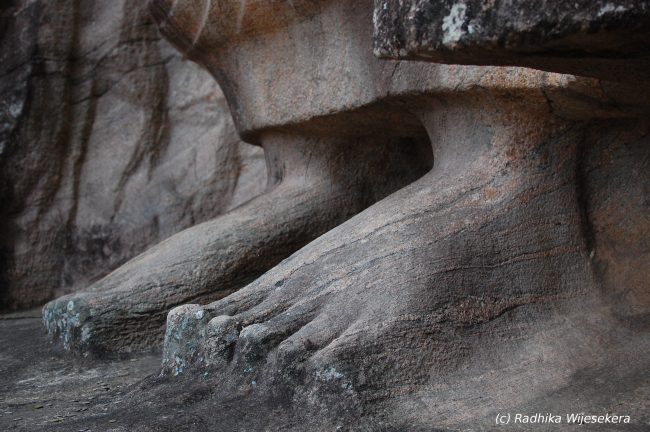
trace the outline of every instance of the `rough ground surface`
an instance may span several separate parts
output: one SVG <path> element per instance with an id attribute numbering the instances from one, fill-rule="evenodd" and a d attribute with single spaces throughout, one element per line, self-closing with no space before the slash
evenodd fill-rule
<path id="1" fill-rule="evenodd" d="M 513 400 L 510 405 L 494 403 L 488 410 L 480 412 L 472 409 L 475 402 L 490 406 L 494 394 L 506 390 L 503 384 L 477 389 L 474 382 L 459 392 L 445 387 L 437 390 L 437 401 L 423 397 L 410 398 L 411 409 L 421 417 L 418 421 L 405 417 L 400 421 L 381 420 L 375 417 L 373 421 L 352 412 L 340 412 L 326 421 L 299 404 L 289 404 L 281 398 L 270 404 L 266 392 L 249 383 L 240 387 L 228 388 L 222 377 L 199 374 L 179 377 L 159 377 L 159 354 L 144 355 L 120 361 L 107 362 L 95 360 L 78 363 L 46 341 L 37 311 L 19 318 L 4 316 L 0 319 L 0 341 L 2 345 L 0 369 L 3 379 L 0 385 L 0 430 L 6 431 L 169 432 L 209 431 L 213 432 L 258 431 L 370 431 L 411 432 L 522 430 L 515 428 L 494 427 L 495 412 L 590 412 L 596 407 L 603 412 L 629 413 L 634 419 L 633 423 L 620 427 L 578 427 L 579 430 L 642 432 L 650 429 L 650 419 L 645 402 L 650 395 L 650 366 L 647 356 L 640 355 L 634 367 L 619 354 L 614 354 L 613 368 L 591 367 L 571 375 L 558 391 L 539 395 L 535 400 L 526 402 L 516 400 L 536 378 L 535 374 L 515 385 L 509 383 L 507 390 Z M 550 431 L 567 430 L 554 425 L 529 427 L 525 430 Z M 455 414 L 453 421 L 448 421 L 445 409 Z"/>
<path id="2" fill-rule="evenodd" d="M 225 212 L 260 193 L 267 183 L 262 149 L 240 142 L 222 93 L 207 72 L 184 58 L 161 39 L 142 2 L 90 0 L 14 0 L 0 3 L 0 308 L 9 310 L 35 306 L 60 295 L 83 288 L 142 251 L 177 232 Z"/>
<path id="3" fill-rule="evenodd" d="M 3 378 L 0 385 L 0 431 L 28 431 L 53 428 L 57 425 L 66 430 L 89 429 L 95 431 L 102 431 L 123 426 L 124 414 L 120 414 L 115 407 L 123 407 L 132 386 L 146 377 L 156 373 L 159 366 L 159 356 L 155 354 L 144 355 L 121 361 L 111 362 L 75 363 L 45 340 L 40 320 L 40 310 L 28 313 L 0 316 L 0 343 L 3 347 L 0 353 L 0 372 Z M 69 422 L 81 422 L 85 427 L 70 429 Z"/>

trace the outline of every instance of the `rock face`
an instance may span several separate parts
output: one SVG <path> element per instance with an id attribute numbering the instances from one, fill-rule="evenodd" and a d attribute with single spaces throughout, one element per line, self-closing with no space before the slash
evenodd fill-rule
<path id="1" fill-rule="evenodd" d="M 578 0 L 574 1 L 552 0 L 537 1 L 517 0 L 494 1 L 474 0 L 375 0 L 375 53 L 382 58 L 420 60 L 447 63 L 482 65 L 515 65 L 615 80 L 650 80 L 650 48 L 646 42 L 650 34 L 650 0 Z"/>
<path id="2" fill-rule="evenodd" d="M 227 211 L 260 193 L 267 184 L 262 150 L 239 141 L 221 91 L 205 71 L 186 60 L 161 39 L 145 7 L 130 1 L 41 1 L 24 0 L 5 2 L 1 5 L 0 94 L 0 304 L 4 310 L 36 306 L 56 296 L 83 288 L 140 252 L 176 232 Z"/>

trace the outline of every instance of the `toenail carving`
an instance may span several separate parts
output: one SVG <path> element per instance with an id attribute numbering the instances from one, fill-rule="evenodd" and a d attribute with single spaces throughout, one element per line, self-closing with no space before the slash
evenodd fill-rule
<path id="1" fill-rule="evenodd" d="M 202 344 L 206 337 L 208 316 L 203 308 L 199 305 L 192 304 L 177 307 L 171 310 L 167 317 L 166 336 L 167 343 L 163 352 L 163 370 L 172 372 L 175 375 L 182 373 L 190 363 L 201 364 L 202 360 L 200 356 L 202 352 Z"/>
<path id="2" fill-rule="evenodd" d="M 244 363 L 251 363 L 256 361 L 262 359 L 269 348 L 267 345 L 269 341 L 267 340 L 270 334 L 269 329 L 265 324 L 252 324 L 241 329 L 237 343 L 236 351 L 234 355 L 236 361 Z"/>

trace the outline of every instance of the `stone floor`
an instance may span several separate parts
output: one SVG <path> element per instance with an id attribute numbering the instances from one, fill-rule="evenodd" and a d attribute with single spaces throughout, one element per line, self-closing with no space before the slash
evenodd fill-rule
<path id="1" fill-rule="evenodd" d="M 152 353 L 122 360 L 92 360 L 71 358 L 67 353 L 48 342 L 40 319 L 40 309 L 26 313 L 0 316 L 0 432 L 10 431 L 95 432 L 100 431 L 123 432 L 221 432 L 265 430 L 269 417 L 276 418 L 277 430 L 286 430 L 301 426 L 281 419 L 279 413 L 267 412 L 265 416 L 257 415 L 264 411 L 249 394 L 240 394 L 214 400 L 213 390 L 219 386 L 220 379 L 207 377 L 202 374 L 195 376 L 159 377 L 161 353 Z"/>
<path id="2" fill-rule="evenodd" d="M 33 311 L 28 313 L 0 316 L 0 405 L 0 431 L 22 431 L 45 430 L 62 427 L 72 431 L 127 430 L 120 424 L 122 420 L 110 406 L 122 404 L 130 388 L 139 383 L 146 377 L 157 374 L 160 362 L 160 355 L 152 354 L 119 361 L 74 361 L 47 342 L 40 320 L 40 311 Z"/>
<path id="3" fill-rule="evenodd" d="M 364 428 L 339 428 L 321 425 L 318 418 L 311 418 L 303 412 L 292 412 L 286 407 L 265 407 L 264 396 L 248 388 L 237 391 L 223 391 L 223 377 L 206 375 L 170 377 L 159 377 L 160 353 L 153 353 L 129 359 L 106 361 L 75 359 L 46 341 L 38 310 L 28 313 L 0 316 L 0 431 L 168 432 L 298 431 L 371 430 Z M 650 359 L 644 340 L 638 347 L 639 356 L 623 358 L 604 369 L 586 370 L 571 379 L 571 384 L 520 406 L 513 400 L 513 412 L 561 412 L 563 407 L 580 412 L 583 400 L 598 413 L 619 412 L 628 414 L 634 419 L 633 424 L 598 427 L 557 425 L 540 425 L 525 430 L 560 432 L 565 430 L 642 432 L 650 430 L 650 419 L 647 402 L 650 398 Z M 519 428 L 497 427 L 487 418 L 474 418 L 471 414 L 450 431 L 464 431 L 524 430 Z M 433 432 L 441 429 L 407 427 L 371 429 L 385 432 Z M 343 423 L 354 425 L 356 419 L 350 418 Z"/>

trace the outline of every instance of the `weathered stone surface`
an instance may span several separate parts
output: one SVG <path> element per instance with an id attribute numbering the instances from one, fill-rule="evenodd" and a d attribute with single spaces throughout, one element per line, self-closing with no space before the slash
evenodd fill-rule
<path id="1" fill-rule="evenodd" d="M 434 151 L 435 165 L 428 174 L 310 243 L 248 286 L 214 303 L 180 306 L 168 315 L 163 370 L 172 375 L 199 370 L 215 377 L 212 402 L 221 407 L 237 397 L 237 405 L 257 406 L 276 429 L 329 428 L 384 430 L 468 429 L 478 421 L 488 431 L 496 413 L 545 408 L 562 412 L 621 404 L 639 429 L 649 421 L 642 407 L 647 399 L 646 360 L 635 354 L 649 349 L 647 270 L 650 258 L 647 196 L 649 188 L 647 101 L 633 94 L 647 94 L 647 85 L 627 85 L 517 68 L 471 67 L 377 61 L 372 58 L 372 2 L 325 1 L 269 6 L 267 21 L 244 19 L 263 2 L 211 2 L 208 11 L 176 2 L 157 0 L 152 3 L 163 32 L 183 51 L 210 70 L 225 90 L 239 127 L 249 139 L 263 139 L 266 128 L 280 127 L 318 135 L 326 131 L 346 136 L 361 130 L 384 133 L 425 127 Z M 252 418 L 233 406 L 223 411 L 228 423 L 244 429 Z M 598 398 L 585 377 L 599 377 L 613 391 Z M 235 33 L 227 30 L 234 13 L 238 10 L 242 25 Z M 576 386 L 590 393 L 578 402 L 567 388 Z M 284 420 L 270 420 L 280 410 Z M 618 397 L 626 392 L 643 397 Z"/>
<path id="2" fill-rule="evenodd" d="M 258 208 L 256 200 L 232 213 L 288 208 L 309 209 L 309 214 L 325 213 L 322 220 L 339 223 L 341 195 L 331 191 L 338 184 L 357 201 L 359 180 L 380 183 L 408 176 L 377 172 L 375 161 L 387 143 L 426 132 L 435 159 L 433 168 L 425 175 L 325 233 L 241 289 L 214 302 L 181 305 L 168 315 L 162 375 L 132 392 L 128 407 L 143 416 L 128 418 L 128 430 L 202 429 L 245 430 L 494 430 L 497 413 L 577 412 L 616 413 L 630 416 L 630 430 L 646 430 L 648 425 L 650 326 L 650 249 L 648 85 L 643 81 L 617 83 L 519 68 L 457 66 L 377 60 L 373 55 L 373 2 L 340 0 L 183 2 L 152 0 L 154 14 L 164 34 L 189 57 L 206 67 L 221 84 L 242 136 L 265 147 L 271 190 L 257 199 L 275 202 Z M 237 217 L 218 239 L 232 231 L 233 250 L 247 251 L 232 264 L 256 262 L 244 245 L 261 233 L 265 242 L 296 236 L 260 221 L 249 235 L 247 218 Z M 135 340 L 139 328 L 131 319 L 101 326 L 114 340 Z M 125 269 L 124 299 L 131 295 L 127 281 L 161 257 L 154 250 Z M 207 230 L 200 226 L 183 244 L 183 233 L 157 247 L 188 251 Z M 282 188 L 285 178 L 292 184 L 319 184 L 328 200 Z M 161 419 L 151 414 L 181 404 L 193 419 Z M 179 271 L 179 284 L 196 281 L 187 271 Z M 65 318 L 78 319 L 75 302 Z M 124 312 L 138 315 L 139 304 Z M 303 226 L 290 217 L 289 227 Z M 280 219 L 281 211 L 267 214 Z"/>
<path id="3" fill-rule="evenodd" d="M 4 347 L 0 354 L 0 373 L 3 378 L 0 382 L 0 431 L 20 431 L 51 430 L 57 426 L 65 430 L 105 430 L 124 427 L 132 390 L 140 384 L 144 378 L 156 373 L 159 363 L 158 355 L 151 353 L 117 362 L 72 362 L 66 353 L 49 344 L 42 330 L 38 310 L 18 314 L 0 315 L 0 344 Z M 115 410 L 119 406 L 122 414 Z"/>
<path id="4" fill-rule="evenodd" d="M 41 304 L 56 296 L 83 288 L 147 248 L 178 231 L 228 211 L 260 193 L 265 186 L 265 168 L 261 149 L 239 142 L 221 91 L 205 71 L 179 56 L 165 41 L 161 41 L 144 5 L 126 1 L 23 1 L 4 2 L 1 10 L 0 89 L 0 306 L 5 309 L 16 309 Z"/>
<path id="5" fill-rule="evenodd" d="M 524 0 L 375 0 L 375 26 L 374 45 L 376 54 L 383 58 L 421 60 L 455 64 L 490 65 L 514 65 L 621 81 L 650 80 L 650 48 L 647 41 L 650 36 L 650 2 L 645 0 L 578 0 L 574 1 L 554 0 L 532 1 Z"/>
<path id="6" fill-rule="evenodd" d="M 437 97 L 421 113 L 436 146 L 436 165 L 431 173 L 314 241 L 250 285 L 216 303 L 173 311 L 169 316 L 163 365 L 170 374 L 201 366 L 219 378 L 217 401 L 247 391 L 260 404 L 295 414 L 310 413 L 315 424 L 376 427 L 386 424 L 397 430 L 457 429 L 477 415 L 483 424 L 499 410 L 515 412 L 517 407 L 551 406 L 551 411 L 583 409 L 581 404 L 612 407 L 627 392 L 647 395 L 645 356 L 637 355 L 650 349 L 647 322 L 649 307 L 647 292 L 648 244 L 646 166 L 649 130 L 645 121 L 604 119 L 580 125 L 548 111 L 542 95 L 523 90 L 503 95 L 496 88 L 481 95 Z M 608 400 L 582 396 L 580 404 L 562 390 L 567 386 L 590 387 L 580 378 L 586 369 L 614 388 Z M 638 403 L 626 397 L 620 410 L 631 413 L 638 428 L 649 421 Z M 637 375 L 637 384 L 612 377 Z M 236 420 L 244 415 L 227 410 Z"/>
<path id="7" fill-rule="evenodd" d="M 85 292 L 62 297 L 46 305 L 43 312 L 44 324 L 54 340 L 61 340 L 65 347 L 79 353 L 94 354 L 147 348 L 162 343 L 166 313 L 173 307 L 188 302 L 211 302 L 239 289 L 307 243 L 382 198 L 418 178 L 431 168 L 431 153 L 425 130 L 411 114 L 381 106 L 351 114 L 342 120 L 338 117 L 296 127 L 273 129 L 270 124 L 259 124 L 255 131 L 240 128 L 240 134 L 264 148 L 268 173 L 267 188 L 264 194 L 221 217 L 199 225 L 170 238 L 131 261 L 91 286 Z M 253 114 L 267 109 L 272 118 L 288 122 L 273 112 L 275 93 L 256 91 L 247 99 L 230 100 L 231 108 L 241 121 L 248 123 L 262 121 L 256 118 L 248 119 L 240 108 L 249 103 L 245 110 Z M 250 69 L 221 84 L 227 93 L 234 87 L 254 86 L 255 74 L 263 72 L 250 65 Z M 166 4 L 177 9 L 172 16 L 181 20 L 185 9 L 195 12 L 196 3 Z M 292 14 L 305 12 L 298 3 L 293 8 L 278 5 L 271 7 Z M 241 29 L 243 37 L 251 36 L 259 23 L 244 20 L 242 26 L 251 25 L 251 31 Z M 233 16 L 219 14 L 225 2 L 210 14 L 225 22 Z M 293 87 L 285 80 L 297 75 L 285 75 L 278 82 L 288 89 Z M 200 63 L 213 73 L 219 73 L 211 62 Z M 367 50 L 366 55 L 377 65 L 382 64 Z M 307 94 L 292 103 L 306 102 Z M 225 36 L 234 36 L 224 27 Z M 270 28 L 260 32 L 266 37 Z M 293 105 L 293 114 L 300 114 Z M 283 26 L 283 20 L 273 22 Z"/>
<path id="8" fill-rule="evenodd" d="M 228 295 L 250 282 L 310 241 L 394 191 L 413 181 L 430 169 L 432 163 L 428 141 L 420 135 L 401 138 L 321 138 L 273 132 L 265 133 L 263 142 L 269 169 L 269 185 L 266 192 L 222 216 L 195 226 L 169 238 L 124 265 L 93 285 L 86 291 L 59 298 L 44 306 L 43 317 L 48 331 L 53 338 L 62 340 L 64 347 L 85 355 L 138 350 L 159 346 L 163 340 L 166 313 L 173 307 L 188 302 L 208 303 Z"/>

